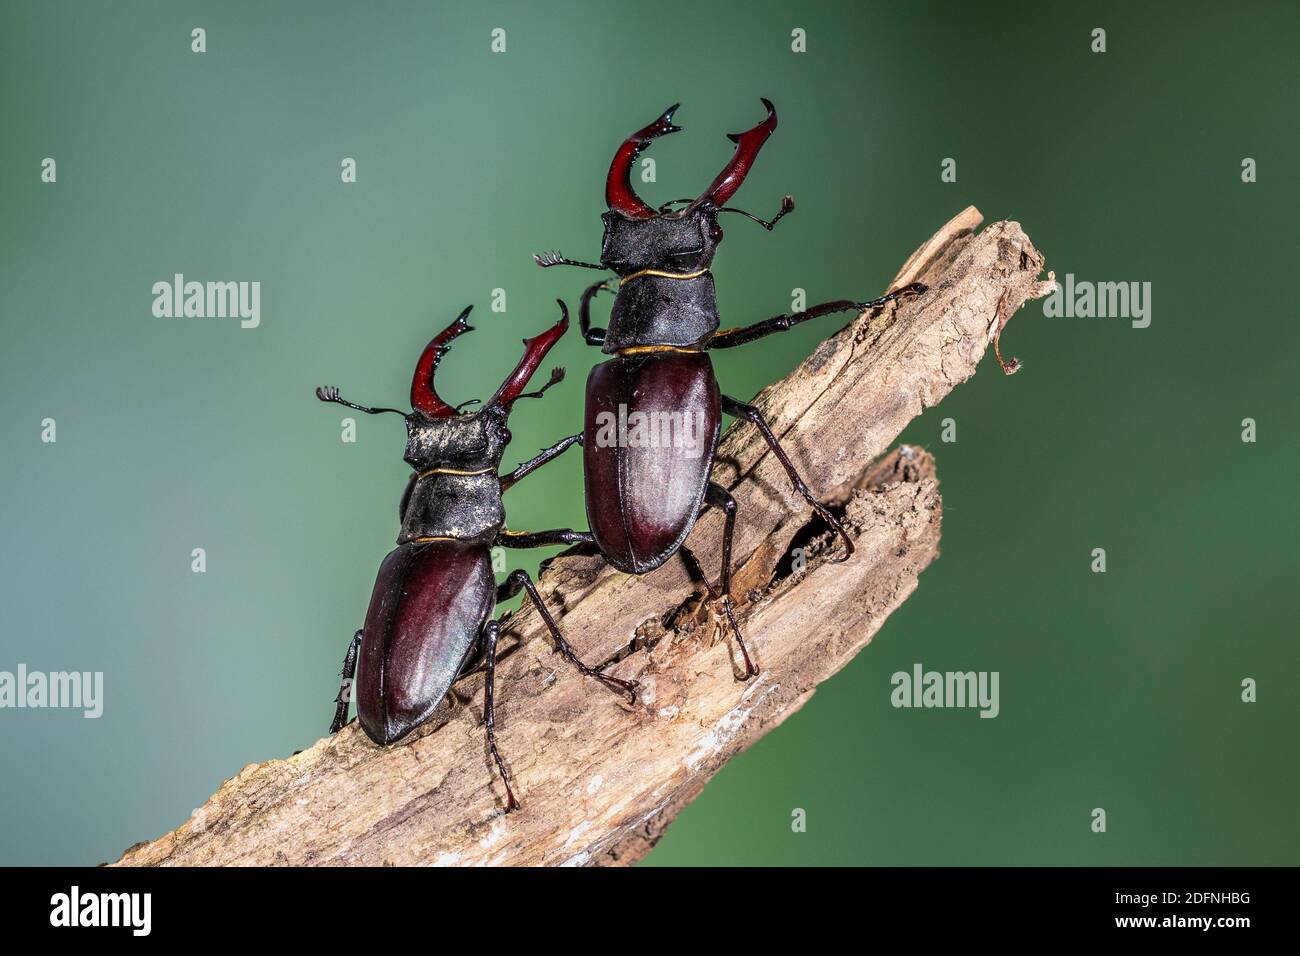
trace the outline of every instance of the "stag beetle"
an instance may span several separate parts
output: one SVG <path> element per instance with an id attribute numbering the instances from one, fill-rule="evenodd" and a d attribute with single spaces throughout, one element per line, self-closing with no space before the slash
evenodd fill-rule
<path id="1" fill-rule="evenodd" d="M 474 329 L 466 322 L 472 306 L 429 342 L 418 361 L 411 387 L 411 414 L 390 408 L 371 408 L 342 399 L 334 386 L 317 388 L 317 398 L 370 414 L 393 413 L 404 416 L 408 434 L 405 459 L 413 468 L 400 504 L 401 529 L 397 546 L 381 563 L 364 623 L 347 647 L 331 734 L 346 724 L 353 677 L 361 669 L 356 716 L 368 737 L 383 746 L 402 739 L 427 720 L 459 677 L 486 664 L 484 718 L 489 751 L 507 789 L 507 812 L 519 807 L 494 738 L 494 672 L 500 622 L 491 618 L 496 604 L 525 591 L 538 610 L 560 653 L 582 673 L 636 699 L 637 684 L 610 676 L 584 664 L 562 636 L 530 576 L 522 569 L 513 571 L 499 588 L 495 583 L 490 552 L 495 544 L 518 549 L 579 541 L 567 530 L 526 533 L 504 530 L 503 492 L 550 459 L 542 454 L 504 475 L 497 472 L 511 435 L 506 422 L 516 400 L 538 397 L 565 377 L 563 368 L 554 369 L 548 382 L 538 392 L 523 391 L 542 360 L 569 327 L 568 309 L 560 300 L 561 318 L 555 325 L 525 343 L 524 357 L 488 402 L 473 414 L 460 412 L 477 399 L 452 408 L 439 398 L 434 387 L 435 370 L 455 338 Z"/>
<path id="2" fill-rule="evenodd" d="M 617 569 L 638 575 L 656 569 L 678 550 L 695 578 L 702 580 L 711 600 L 720 602 L 745 662 L 745 679 L 758 673 L 737 624 L 730 596 L 731 552 L 737 505 L 729 490 L 710 480 L 723 413 L 754 423 L 788 475 L 794 488 L 844 541 L 844 561 L 854 549 L 839 520 L 813 496 L 757 407 L 720 393 L 708 351 L 739 346 L 813 318 L 844 311 L 859 312 L 926 289 L 917 282 L 870 301 L 835 300 L 750 325 L 721 331 L 710 264 L 724 233 L 718 223 L 719 213 L 739 213 L 770 231 L 795 206 L 789 195 L 770 222 L 725 205 L 739 188 L 778 121 L 773 103 L 763 98 L 767 118 L 746 132 L 727 136 L 737 145 L 732 158 L 699 198 L 673 200 L 654 210 L 633 192 L 630 175 L 636 156 L 657 138 L 681 130 L 671 121 L 679 103 L 625 140 L 616 151 L 607 176 L 603 242 L 598 264 L 573 260 L 551 251 L 533 257 L 542 268 L 565 265 L 616 273 L 619 282 L 607 329 L 591 327 L 590 308 L 594 295 L 611 289 L 608 280 L 593 284 L 582 293 L 579 315 L 584 340 L 614 357 L 592 368 L 587 381 L 584 429 L 543 454 L 556 454 L 575 443 L 583 446 L 586 508 L 590 531 L 586 536 Z M 721 508 L 725 514 L 720 585 L 716 591 L 683 544 L 704 504 Z M 702 442 L 644 440 L 646 430 L 663 438 L 666 423 L 680 434 L 702 436 Z M 623 426 L 636 418 L 642 427 L 641 441 Z"/>

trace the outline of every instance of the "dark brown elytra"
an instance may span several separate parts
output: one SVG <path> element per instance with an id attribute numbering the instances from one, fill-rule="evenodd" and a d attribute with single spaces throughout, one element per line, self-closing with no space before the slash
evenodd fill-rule
<path id="1" fill-rule="evenodd" d="M 582 662 L 566 642 L 526 570 L 515 570 L 498 588 L 492 571 L 491 547 L 525 548 L 574 543 L 584 538 L 566 529 L 529 533 L 506 531 L 502 492 L 555 456 L 553 448 L 503 475 L 498 470 L 510 436 L 507 421 L 515 400 L 539 397 L 565 376 L 559 367 L 539 391 L 524 391 L 549 350 L 568 329 L 568 311 L 560 300 L 561 320 L 525 344 L 524 357 L 488 402 L 471 414 L 459 410 L 478 401 L 451 407 L 438 396 L 433 382 L 437 366 L 455 338 L 473 329 L 467 322 L 470 307 L 425 346 L 411 385 L 411 412 L 359 405 L 341 398 L 336 387 L 319 387 L 316 397 L 370 414 L 393 413 L 404 416 L 408 435 L 405 459 L 414 469 L 401 500 L 401 529 L 396 548 L 382 561 L 362 630 L 357 631 L 347 648 L 331 734 L 346 724 L 353 679 L 360 672 L 356 716 L 368 737 L 379 745 L 393 744 L 427 721 L 457 678 L 482 665 L 486 668 L 484 718 L 489 751 L 507 790 L 506 812 L 519 807 L 494 736 L 494 675 L 500 622 L 491 617 L 496 604 L 525 591 L 538 610 L 560 653 L 580 671 L 635 699 L 637 684 L 604 674 Z"/>
<path id="2" fill-rule="evenodd" d="M 724 233 L 717 222 L 720 213 L 739 213 L 770 231 L 795 205 L 788 195 L 770 222 L 725 205 L 742 185 L 761 148 L 778 125 L 774 104 L 763 98 L 767 116 L 750 130 L 728 136 L 736 145 L 733 156 L 709 186 L 695 199 L 677 199 L 653 209 L 634 193 L 630 175 L 637 156 L 657 138 L 681 130 L 672 122 L 677 104 L 627 138 L 616 150 L 606 181 L 603 243 L 598 264 L 569 259 L 556 252 L 534 256 L 540 267 L 566 265 L 616 273 L 618 284 L 608 328 L 592 327 L 589 308 L 595 295 L 611 289 L 609 279 L 591 285 L 582 293 L 579 315 L 583 340 L 614 357 L 592 368 L 587 381 L 584 429 L 543 454 L 557 454 L 573 444 L 583 445 L 586 507 L 590 530 L 586 536 L 617 569 L 646 574 L 680 551 L 693 576 L 702 581 L 711 599 L 720 603 L 742 655 L 745 679 L 758 673 L 736 621 L 730 595 L 732 546 L 737 506 L 729 491 L 710 480 L 723 413 L 754 423 L 784 468 L 797 492 L 844 541 L 844 561 L 853 554 L 853 545 L 836 516 L 816 500 L 758 409 L 720 392 L 708 351 L 742 345 L 817 317 L 844 311 L 859 312 L 926 289 L 917 282 L 870 301 L 837 300 L 721 332 L 711 262 Z M 704 505 L 721 508 L 725 515 L 719 588 L 715 590 L 683 544 Z"/>

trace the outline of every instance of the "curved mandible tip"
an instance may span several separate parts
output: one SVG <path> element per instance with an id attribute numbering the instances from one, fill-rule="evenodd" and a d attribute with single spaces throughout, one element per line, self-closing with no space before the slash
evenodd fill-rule
<path id="1" fill-rule="evenodd" d="M 437 395 L 434 380 L 437 367 L 442 357 L 450 348 L 451 341 L 474 328 L 467 323 L 467 318 L 474 306 L 470 305 L 465 308 L 455 320 L 428 343 L 422 353 L 413 376 L 410 395 L 412 408 L 430 418 L 441 419 L 453 417 L 457 412 Z"/>
<path id="2" fill-rule="evenodd" d="M 561 311 L 561 318 L 552 326 L 536 336 L 524 340 L 524 355 L 514 370 L 506 379 L 493 397 L 489 400 L 488 405 L 498 404 L 508 406 L 523 393 L 529 381 L 550 350 L 566 332 L 569 326 L 569 313 L 566 303 L 560 299 L 556 299 Z"/>
<path id="3" fill-rule="evenodd" d="M 721 207 L 737 192 L 748 174 L 760 150 L 777 126 L 778 118 L 774 105 L 767 98 L 760 98 L 767 111 L 767 116 L 759 123 L 745 132 L 727 134 L 728 139 L 736 144 L 736 149 L 731 159 L 706 190 L 681 213 L 684 215 L 703 205 Z"/>
<path id="4" fill-rule="evenodd" d="M 646 219 L 654 217 L 655 211 L 637 196 L 631 185 L 631 168 L 638 154 L 658 137 L 680 131 L 681 127 L 672 124 L 673 113 L 680 107 L 679 103 L 669 107 L 655 121 L 635 132 L 620 145 L 613 158 L 607 177 L 605 194 L 607 206 L 611 210 L 635 219 Z"/>

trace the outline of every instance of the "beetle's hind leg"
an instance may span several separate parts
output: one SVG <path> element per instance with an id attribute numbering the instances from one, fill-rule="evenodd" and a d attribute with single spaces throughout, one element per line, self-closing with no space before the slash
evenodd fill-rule
<path id="1" fill-rule="evenodd" d="M 522 590 L 526 591 L 530 599 L 539 612 L 556 645 L 558 651 L 585 676 L 592 677 L 600 681 L 610 688 L 628 695 L 630 702 L 636 704 L 636 694 L 639 686 L 637 682 L 623 680 L 606 674 L 584 663 L 564 638 L 531 578 L 525 570 L 519 569 L 510 574 L 506 581 L 498 590 L 498 602 L 514 597 Z M 568 532 L 568 534 L 581 535 L 577 532 Z"/>
<path id="2" fill-rule="evenodd" d="M 722 395 L 722 410 L 730 415 L 754 423 L 785 470 L 795 489 L 827 524 L 844 541 L 845 553 L 836 563 L 841 563 L 851 557 L 855 549 L 853 542 L 836 516 L 817 500 L 800 476 L 758 408 L 728 396 Z"/>
<path id="3" fill-rule="evenodd" d="M 707 604 L 722 605 L 722 597 L 712 584 L 702 568 L 697 557 L 686 545 L 682 543 L 679 547 L 679 553 L 687 567 L 689 576 L 695 581 L 703 585 L 707 594 Z M 715 627 L 714 640 L 710 643 L 716 643 L 716 637 L 720 629 L 715 621 Z M 745 654 L 742 640 L 742 654 Z M 748 668 L 746 674 L 748 677 Z"/>
<path id="4" fill-rule="evenodd" d="M 505 812 L 508 813 L 519 808 L 519 804 L 515 797 L 503 759 L 497 746 L 495 735 L 494 690 L 495 667 L 500 626 L 496 620 L 491 620 L 485 625 L 486 649 L 486 668 L 484 702 L 484 721 L 489 751 L 506 789 L 507 801 Z"/>
<path id="5" fill-rule="evenodd" d="M 330 727 L 330 734 L 336 733 L 346 725 L 359 648 L 362 638 L 362 630 L 358 630 L 350 640 L 342 666 L 339 692 L 335 699 L 336 707 L 335 715 Z"/>
<path id="6" fill-rule="evenodd" d="M 719 602 L 742 656 L 745 668 L 744 680 L 759 674 L 759 669 L 751 658 L 745 641 L 735 616 L 733 603 L 730 596 L 732 544 L 734 535 L 737 507 L 734 497 L 724 488 L 716 483 L 710 482 L 706 489 L 705 500 L 708 504 L 722 509 L 725 514 L 722 550 L 722 565 L 718 590 L 714 589 L 703 574 L 694 555 L 685 548 L 681 549 L 684 559 L 702 579 L 712 601 Z"/>

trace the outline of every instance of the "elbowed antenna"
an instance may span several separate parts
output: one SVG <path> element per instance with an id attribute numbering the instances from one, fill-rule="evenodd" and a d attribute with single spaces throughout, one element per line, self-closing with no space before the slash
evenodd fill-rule
<path id="1" fill-rule="evenodd" d="M 443 419 L 454 417 L 457 411 L 440 399 L 435 390 L 434 377 L 440 359 L 450 348 L 450 342 L 460 335 L 473 330 L 466 320 L 474 306 L 470 305 L 445 329 L 433 338 L 425 348 L 419 360 L 413 377 L 410 394 L 412 409 L 430 418 Z"/>
<path id="2" fill-rule="evenodd" d="M 507 406 L 523 395 L 530 379 L 542 362 L 547 354 L 569 328 L 569 315 L 567 307 L 563 300 L 556 299 L 562 314 L 560 319 L 556 324 L 534 337 L 524 340 L 525 350 L 524 355 L 514 370 L 506 379 L 486 405 L 490 406 L 496 404 Z M 551 383 L 560 380 L 553 374 Z M 563 377 L 563 370 L 559 370 L 559 378 Z"/>
<path id="3" fill-rule="evenodd" d="M 679 131 L 681 127 L 673 125 L 672 116 L 681 104 L 674 104 L 652 123 L 635 132 L 622 143 L 615 154 L 607 176 L 606 189 L 606 202 L 609 209 L 634 219 L 650 219 L 657 213 L 636 195 L 631 184 L 631 169 L 638 154 L 658 137 Z"/>
<path id="4" fill-rule="evenodd" d="M 751 129 L 739 134 L 727 134 L 728 138 L 736 144 L 736 149 L 731 159 L 708 188 L 693 202 L 676 215 L 685 216 L 705 204 L 720 208 L 735 194 L 743 183 L 763 145 L 777 127 L 777 115 L 774 106 L 770 100 L 762 97 L 762 101 L 768 112 L 767 117 Z"/>

